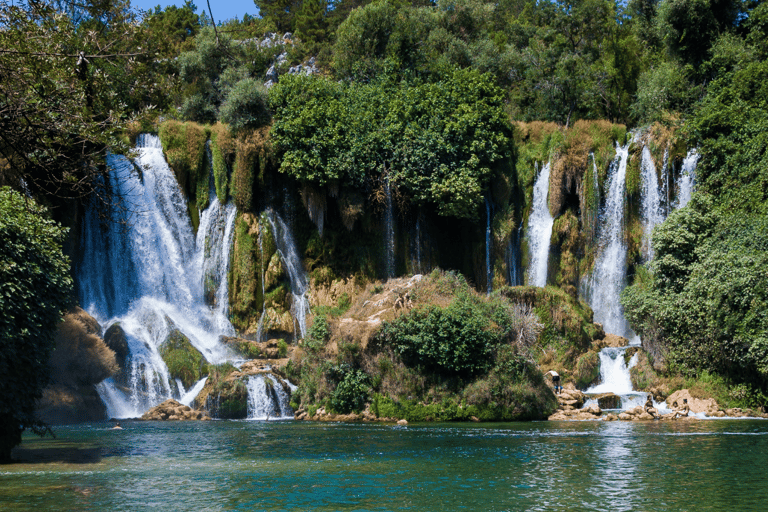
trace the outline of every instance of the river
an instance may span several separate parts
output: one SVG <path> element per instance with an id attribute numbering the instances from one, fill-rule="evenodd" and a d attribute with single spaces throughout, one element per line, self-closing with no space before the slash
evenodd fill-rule
<path id="1" fill-rule="evenodd" d="M 377 424 L 338 424 L 295 422 L 218 421 L 173 423 L 125 422 L 123 430 L 110 430 L 107 424 L 56 427 L 57 440 L 24 436 L 22 458 L 45 448 L 54 461 L 17 463 L 0 467 L 0 509 L 7 511 L 90 510 L 127 511 L 157 509 L 166 511 L 229 510 L 448 510 L 759 510 L 768 500 L 762 467 L 768 448 L 768 421 L 753 420 L 708 420 L 691 422 L 544 422 L 493 424 L 437 424 L 400 426 Z M 94 459 L 80 463 L 56 459 L 74 448 L 90 448 Z"/>

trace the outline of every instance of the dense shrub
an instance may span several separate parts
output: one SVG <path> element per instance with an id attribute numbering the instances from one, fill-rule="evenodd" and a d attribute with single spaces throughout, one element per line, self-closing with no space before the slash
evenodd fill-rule
<path id="1" fill-rule="evenodd" d="M 468 378 L 487 371 L 492 350 L 495 344 L 499 342 L 499 332 L 494 330 L 482 307 L 467 294 L 462 292 L 446 309 L 434 306 L 416 310 L 384 325 L 380 335 L 403 359 L 409 365 L 423 367 L 425 371 L 448 377 L 454 376 Z"/>
<path id="2" fill-rule="evenodd" d="M 47 218 L 47 211 L 32 200 L 4 186 L 0 191 L 0 312 L 0 417 L 0 462 L 10 458 L 10 450 L 21 441 L 22 429 L 29 428 L 40 434 L 46 430 L 36 420 L 34 415 L 35 403 L 42 395 L 42 390 L 49 380 L 48 357 L 54 346 L 54 334 L 64 312 L 69 304 L 72 285 L 69 262 L 62 252 L 61 247 L 67 231 Z"/>

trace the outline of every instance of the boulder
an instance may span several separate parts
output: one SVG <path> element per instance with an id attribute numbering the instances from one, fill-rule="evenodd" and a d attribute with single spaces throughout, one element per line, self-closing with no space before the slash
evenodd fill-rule
<path id="1" fill-rule="evenodd" d="M 169 399 L 164 402 L 152 408 L 141 417 L 142 420 L 167 421 L 207 420 L 212 419 L 202 411 L 196 410 L 184 405 L 173 399 Z"/>
<path id="2" fill-rule="evenodd" d="M 116 322 L 107 329 L 104 335 L 104 342 L 110 349 L 114 351 L 117 363 L 123 371 L 126 368 L 129 350 L 127 337 L 119 322 Z"/>
<path id="3" fill-rule="evenodd" d="M 612 393 L 608 393 L 610 394 L 603 395 L 597 398 L 598 405 L 602 409 L 619 409 L 621 406 L 621 399 L 619 396 Z"/>
<path id="4" fill-rule="evenodd" d="M 611 413 L 610 413 L 603 417 L 604 422 L 605 421 L 614 421 L 619 420 L 619 416 L 615 414 Z"/>
<path id="5" fill-rule="evenodd" d="M 622 336 L 610 333 L 606 333 L 604 338 L 601 344 L 601 348 L 610 347 L 619 348 L 628 346 L 629 340 Z"/>
<path id="6" fill-rule="evenodd" d="M 704 413 L 711 416 L 719 410 L 717 402 L 711 398 L 706 399 L 694 398 L 686 388 L 672 393 L 666 400 L 668 407 L 673 408 L 673 404 L 677 401 L 678 406 L 682 406 L 684 398 L 687 400 L 691 413 Z"/>
<path id="7" fill-rule="evenodd" d="M 187 389 L 193 386 L 195 383 L 208 374 L 208 363 L 200 351 L 195 348 L 191 343 L 188 337 L 179 330 L 174 327 L 159 347 L 159 352 L 167 367 L 171 378 L 180 380 Z"/>
<path id="8" fill-rule="evenodd" d="M 407 426 L 408 425 L 408 421 L 404 419 L 401 419 L 397 421 L 397 425 L 403 426 Z"/>
<path id="9" fill-rule="evenodd" d="M 63 424 L 106 419 L 106 408 L 98 396 L 95 385 L 116 373 L 118 367 L 114 352 L 108 347 L 100 336 L 101 328 L 96 320 L 80 308 L 73 308 L 64 317 L 58 328 L 54 338 L 55 347 L 49 359 L 51 382 L 43 391 L 43 398 L 38 402 L 36 414 L 39 419 L 51 424 Z"/>

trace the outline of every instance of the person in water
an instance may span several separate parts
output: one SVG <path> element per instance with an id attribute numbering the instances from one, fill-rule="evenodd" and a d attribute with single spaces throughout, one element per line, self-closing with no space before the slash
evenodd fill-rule
<path id="1" fill-rule="evenodd" d="M 562 388 L 559 374 L 555 371 L 551 369 L 548 373 L 552 375 L 552 380 L 555 390 L 555 392 L 559 394 L 562 390 Z"/>
<path id="2" fill-rule="evenodd" d="M 121 427 L 119 422 L 117 422 L 114 427 L 111 428 L 114 429 L 122 429 L 122 427 Z"/>

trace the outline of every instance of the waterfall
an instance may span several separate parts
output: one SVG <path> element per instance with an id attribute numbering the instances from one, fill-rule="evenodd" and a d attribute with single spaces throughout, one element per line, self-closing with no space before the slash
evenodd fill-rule
<path id="1" fill-rule="evenodd" d="M 385 238 L 384 242 L 385 246 L 386 268 L 386 277 L 391 278 L 395 277 L 395 244 L 394 221 L 394 210 L 389 179 L 386 177 L 385 188 L 386 207 L 385 214 L 385 230 L 384 234 Z"/>
<path id="2" fill-rule="evenodd" d="M 549 187 L 550 164 L 548 162 L 542 169 L 534 185 L 532 210 L 528 222 L 528 231 L 527 235 L 531 254 L 531 259 L 528 272 L 528 281 L 529 285 L 542 287 L 546 286 L 550 241 L 554 220 L 550 212 L 547 199 Z"/>
<path id="3" fill-rule="evenodd" d="M 637 354 L 633 355 L 628 366 L 625 362 L 625 354 L 626 348 L 614 348 L 608 347 L 601 350 L 599 354 L 600 360 L 600 384 L 594 386 L 587 390 L 587 393 L 602 393 L 611 392 L 618 395 L 629 394 L 634 392 L 629 371 L 637 362 Z"/>
<path id="4" fill-rule="evenodd" d="M 266 210 L 266 216 L 271 226 L 278 250 L 288 273 L 293 301 L 292 313 L 298 324 L 299 335 L 303 338 L 306 334 L 306 316 L 309 311 L 309 305 L 306 293 L 308 286 L 307 278 L 291 233 L 288 227 L 274 210 Z"/>
<path id="5" fill-rule="evenodd" d="M 653 229 L 657 224 L 663 222 L 665 215 L 662 205 L 662 197 L 660 190 L 657 172 L 649 149 L 646 145 L 642 151 L 641 165 L 642 201 L 642 213 L 644 233 L 643 242 L 643 248 L 645 255 L 647 261 L 653 258 L 653 252 L 650 242 Z"/>
<path id="6" fill-rule="evenodd" d="M 523 283 L 521 256 L 520 242 L 522 238 L 522 222 L 516 231 L 513 231 L 508 242 L 505 256 L 508 270 L 508 281 L 510 286 L 515 286 L 522 285 Z"/>
<path id="7" fill-rule="evenodd" d="M 620 335 L 631 339 L 635 338 L 628 325 L 623 313 L 623 309 L 619 301 L 620 294 L 625 285 L 625 273 L 627 250 L 623 237 L 625 184 L 629 144 L 623 147 L 617 145 L 616 156 L 609 169 L 609 189 L 602 215 L 599 244 L 600 250 L 589 284 L 588 299 L 593 310 L 595 321 L 602 324 L 606 332 Z"/>
<path id="8" fill-rule="evenodd" d="M 491 233 L 492 235 L 491 226 L 491 203 L 487 196 L 485 200 L 486 212 L 486 218 L 485 249 L 486 276 L 487 292 L 489 296 L 492 291 L 492 284 L 493 276 L 491 264 Z"/>
<path id="9" fill-rule="evenodd" d="M 294 413 L 289 404 L 290 400 L 290 396 L 283 388 L 282 384 L 271 374 L 259 374 L 250 376 L 247 385 L 248 394 L 247 413 L 248 420 L 293 419 Z M 296 388 L 288 383 L 292 390 Z"/>
<path id="10" fill-rule="evenodd" d="M 681 208 L 687 205 L 691 198 L 695 182 L 695 171 L 699 158 L 699 154 L 696 148 L 688 151 L 687 155 L 683 162 L 681 173 L 677 183 L 678 192 L 677 197 L 676 208 Z"/>
<path id="11" fill-rule="evenodd" d="M 124 363 L 125 381 L 119 384 L 110 379 L 98 389 L 110 412 L 116 417 L 139 416 L 149 408 L 171 397 L 181 398 L 178 388 L 172 384 L 158 348 L 174 328 L 180 330 L 210 363 L 219 363 L 228 359 L 230 353 L 219 341 L 219 335 L 231 335 L 235 332 L 227 318 L 227 274 L 235 214 L 234 205 L 221 206 L 212 193 L 210 206 L 203 212 L 197 239 L 189 221 L 186 202 L 173 174 L 163 156 L 159 137 L 143 134 L 139 139 L 136 166 L 142 170 L 140 178 L 131 162 L 125 157 L 113 155 L 108 157 L 111 190 L 119 202 L 111 207 L 105 220 L 100 221 L 97 205 L 92 204 L 87 208 L 82 231 L 82 257 L 78 269 L 79 295 L 82 306 L 106 328 L 118 322 L 125 333 L 129 350 L 128 361 Z"/>

